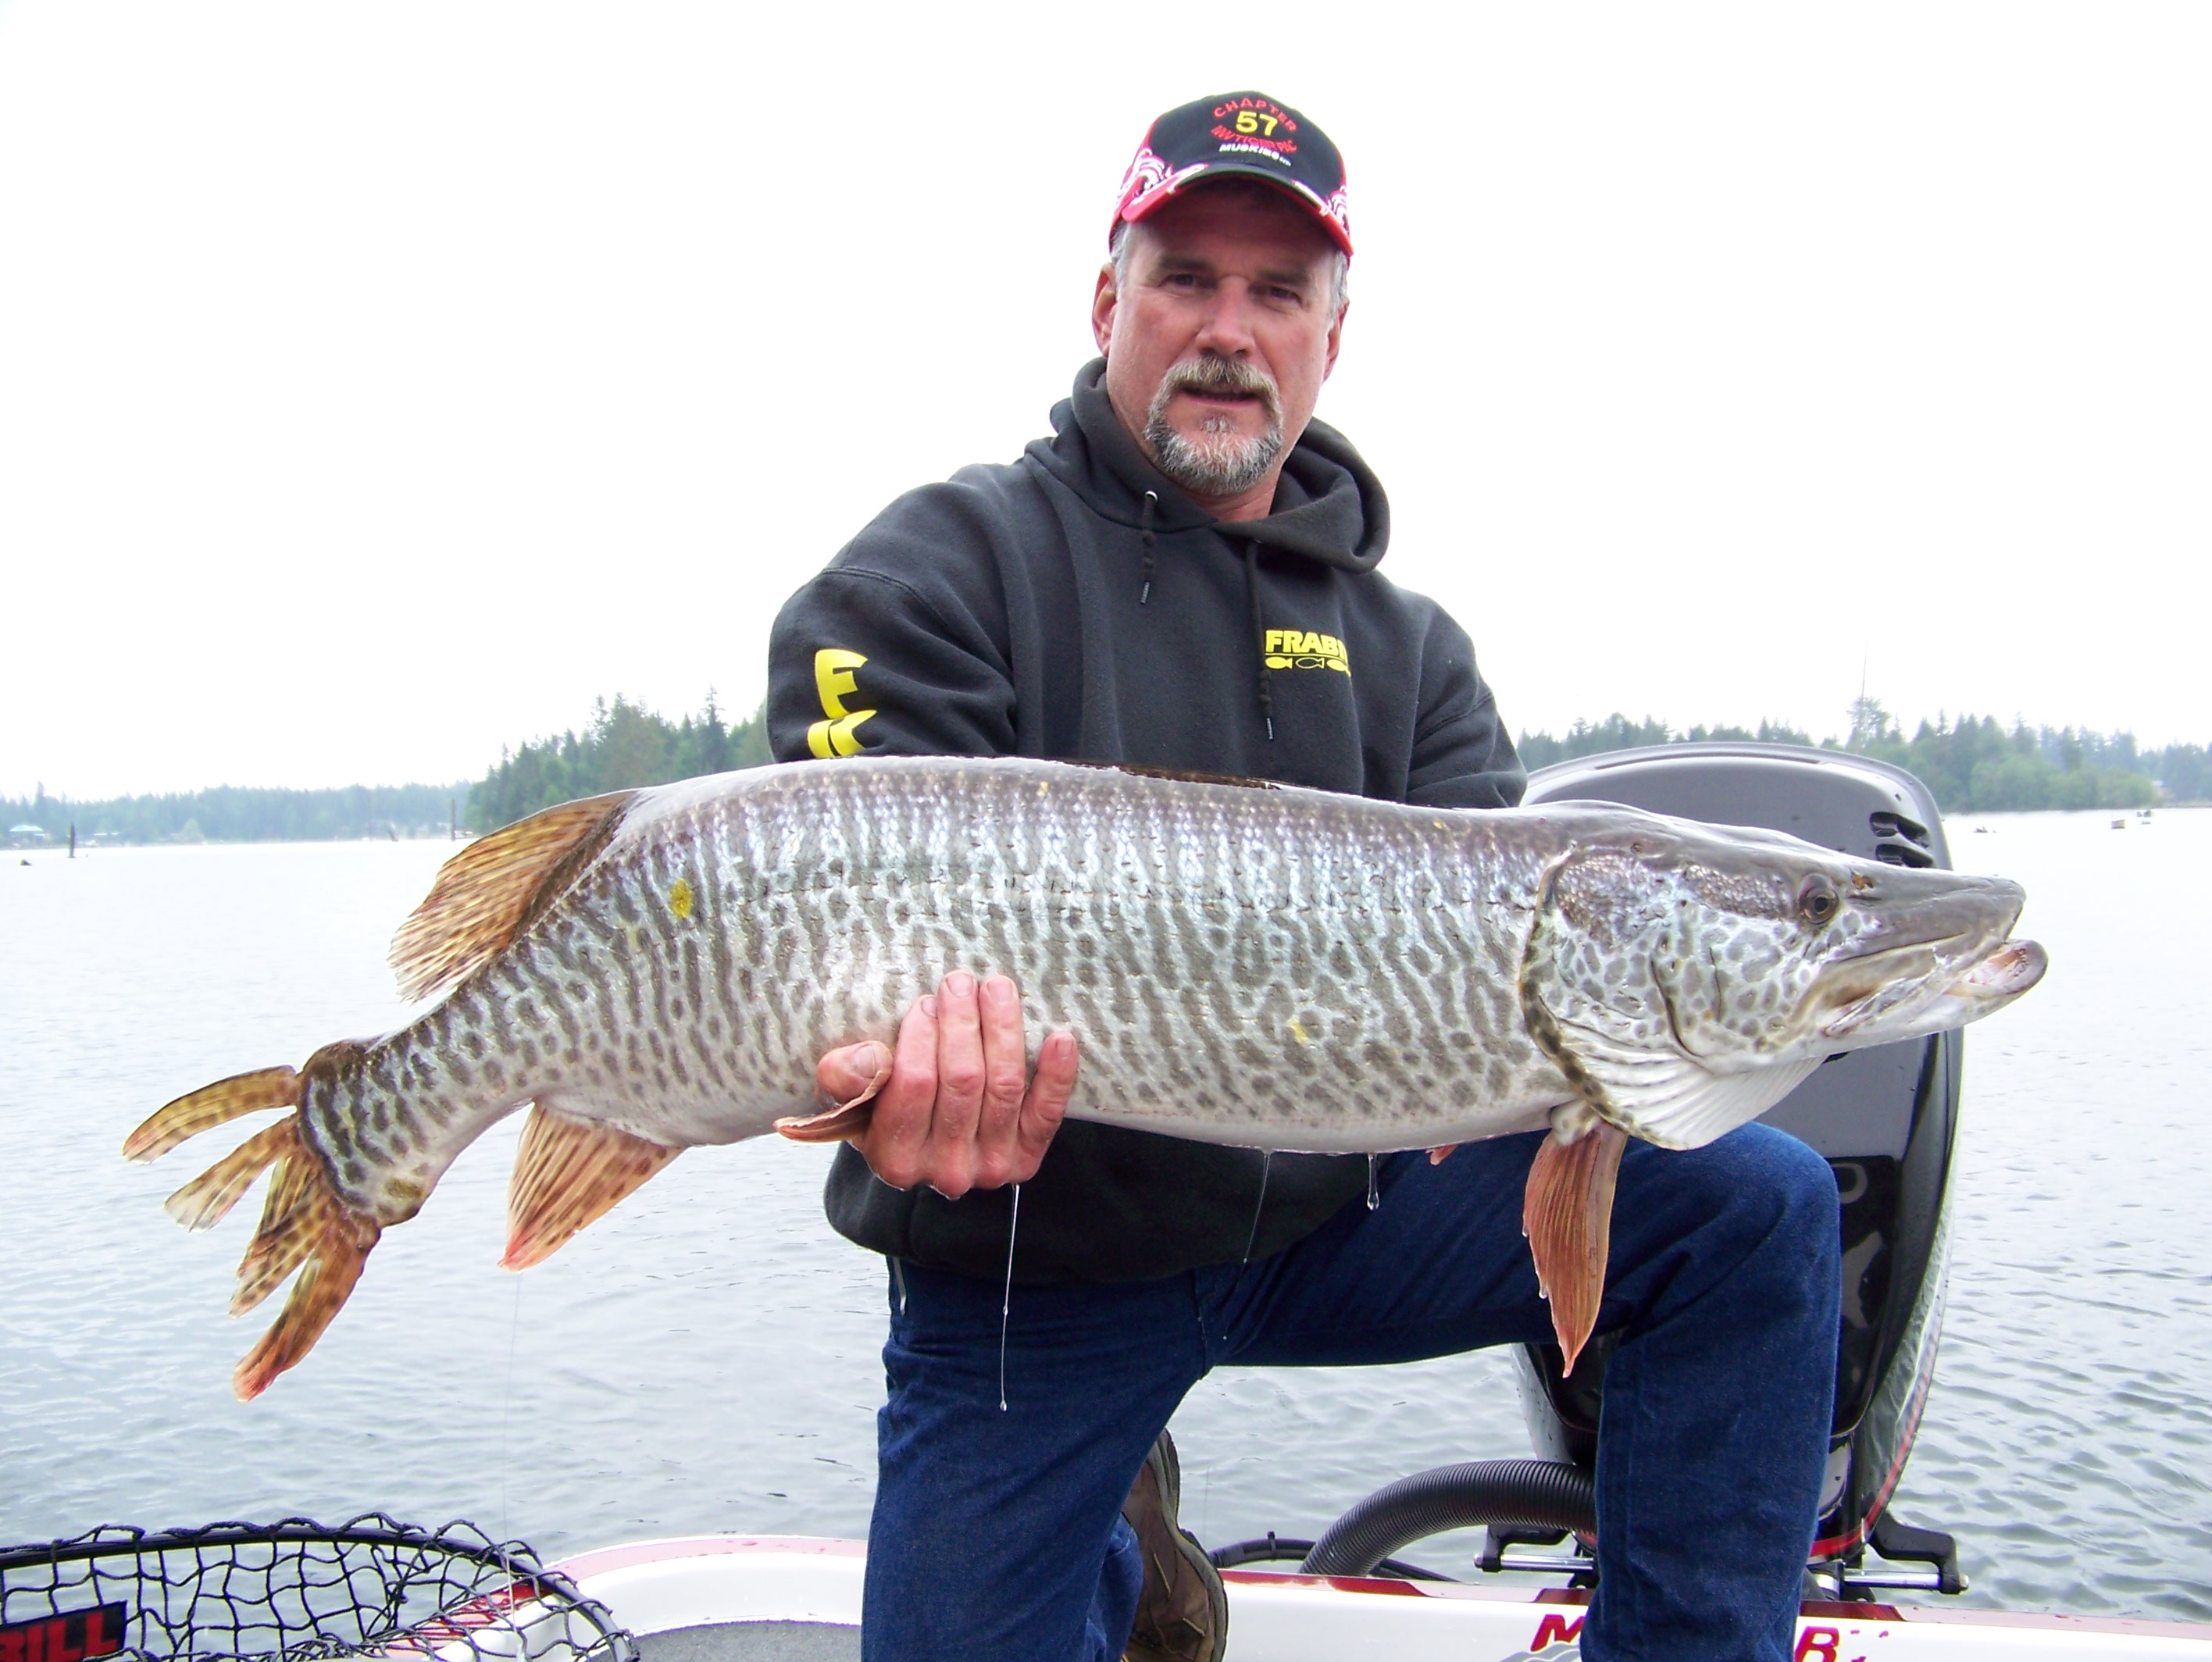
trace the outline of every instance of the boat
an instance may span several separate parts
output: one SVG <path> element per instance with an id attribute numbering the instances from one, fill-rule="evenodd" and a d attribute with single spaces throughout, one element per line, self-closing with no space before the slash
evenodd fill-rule
<path id="1" fill-rule="evenodd" d="M 544 1564 L 524 1543 L 496 1541 L 464 1523 L 434 1532 L 371 1513 L 331 1527 L 296 1518 L 266 1526 L 226 1524 L 158 1533 L 108 1527 L 69 1540 L 0 1551 L 0 1653 L 10 1662 L 321 1662 L 362 1657 L 392 1662 L 843 1662 L 858 1658 L 866 1546 L 857 1542 L 803 1537 L 723 1535 L 632 1542 Z M 1331 1662 L 1370 1655 L 1402 1662 L 1564 1662 L 1577 1656 L 1589 1593 L 1574 1587 L 1470 1585 L 1396 1572 L 1360 1577 L 1233 1568 L 1225 1571 L 1233 1662 Z M 1814 1599 L 1800 1612 L 1793 1662 L 1969 1662 L 1970 1659 L 2049 1658 L 2053 1662 L 2212 1662 L 2212 1626 Z"/>
<path id="2" fill-rule="evenodd" d="M 858 1628 L 866 1550 L 861 1543 L 796 1537 L 715 1536 L 635 1543 L 581 1554 L 555 1565 L 586 1596 L 605 1605 L 635 1637 L 642 1662 L 841 1662 L 860 1656 Z M 1576 1656 L 1589 1593 L 1563 1586 L 1510 1588 L 1384 1575 L 1334 1576 L 1231 1568 L 1223 1573 L 1229 1595 L 1231 1662 L 1339 1662 L 1367 1655 L 1407 1662 L 1561 1662 Z M 1794 1662 L 1963 1662 L 1964 1659 L 2050 1658 L 2054 1662 L 2212 1662 L 2212 1626 L 1817 1599 L 1801 1607 Z"/>

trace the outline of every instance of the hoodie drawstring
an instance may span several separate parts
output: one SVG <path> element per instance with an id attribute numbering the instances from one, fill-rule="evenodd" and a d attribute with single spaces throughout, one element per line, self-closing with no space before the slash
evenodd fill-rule
<path id="1" fill-rule="evenodd" d="M 1140 605 L 1147 604 L 1153 576 L 1155 535 L 1152 527 L 1154 513 L 1158 500 L 1157 493 L 1149 489 L 1145 492 L 1140 519 L 1139 533 L 1144 549 L 1141 571 Z"/>
<path id="2" fill-rule="evenodd" d="M 1260 649 L 1257 683 L 1258 699 L 1267 741 L 1271 743 L 1275 739 L 1272 715 L 1272 695 L 1271 676 L 1266 650 L 1266 638 L 1257 578 L 1257 540 L 1246 540 L 1245 569 L 1255 642 Z"/>

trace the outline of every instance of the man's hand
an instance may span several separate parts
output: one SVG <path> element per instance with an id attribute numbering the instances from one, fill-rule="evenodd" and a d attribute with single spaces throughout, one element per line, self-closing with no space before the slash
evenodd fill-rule
<path id="1" fill-rule="evenodd" d="M 1020 992 L 1011 979 L 996 975 L 980 983 L 965 971 L 946 975 L 935 995 L 918 998 L 902 1019 L 895 1052 L 871 1040 L 826 1053 L 817 1067 L 817 1089 L 830 1104 L 852 1101 L 882 1080 L 866 1128 L 848 1137 L 882 1180 L 902 1190 L 925 1182 L 949 1198 L 1033 1178 L 1065 1113 L 1078 1071 L 1074 1035 L 1062 1030 L 1044 1038 L 1034 1080 L 1028 1078 Z"/>

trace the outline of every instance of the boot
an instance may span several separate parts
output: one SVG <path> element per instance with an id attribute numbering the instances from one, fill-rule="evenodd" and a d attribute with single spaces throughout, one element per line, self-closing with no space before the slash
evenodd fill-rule
<path id="1" fill-rule="evenodd" d="M 1222 1662 L 1229 1623 L 1225 1592 L 1218 1570 L 1194 1537 L 1179 1526 L 1180 1470 L 1173 1441 L 1164 1429 L 1146 1457 L 1121 1511 L 1135 1532 L 1143 1555 L 1145 1576 L 1124 1662 Z"/>

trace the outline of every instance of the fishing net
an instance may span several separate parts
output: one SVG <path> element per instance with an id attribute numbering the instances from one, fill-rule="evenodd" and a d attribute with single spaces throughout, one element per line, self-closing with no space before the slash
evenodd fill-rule
<path id="1" fill-rule="evenodd" d="M 331 1528 L 300 1518 L 265 1526 L 230 1523 L 157 1533 L 110 1526 L 70 1540 L 0 1550 L 0 1662 L 82 1662 L 108 1657 L 149 1662 L 310 1662 L 341 1658 L 437 1659 L 437 1662 L 638 1662 L 636 1644 L 609 1614 L 520 1542 L 497 1543 L 465 1521 L 434 1532 L 371 1513 Z"/>

